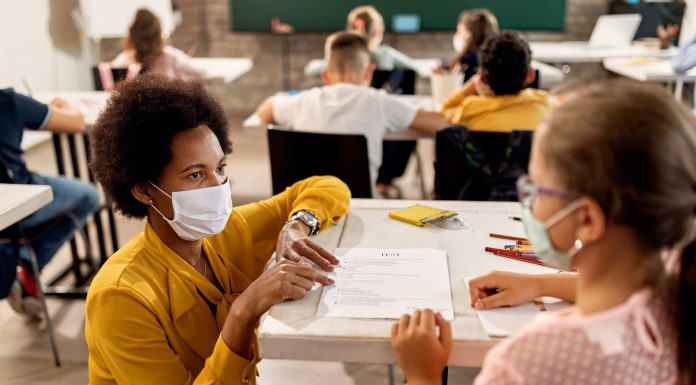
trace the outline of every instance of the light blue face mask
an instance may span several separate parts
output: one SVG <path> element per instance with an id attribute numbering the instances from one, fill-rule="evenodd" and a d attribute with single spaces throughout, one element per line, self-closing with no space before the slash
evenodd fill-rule
<path id="1" fill-rule="evenodd" d="M 523 204 L 522 220 L 529 240 L 533 249 L 537 255 L 546 265 L 563 270 L 570 270 L 572 257 L 583 247 L 582 241 L 577 239 L 571 248 L 565 252 L 557 249 L 552 243 L 548 230 L 580 207 L 580 200 L 575 200 L 544 222 L 535 218 L 528 204 Z"/>

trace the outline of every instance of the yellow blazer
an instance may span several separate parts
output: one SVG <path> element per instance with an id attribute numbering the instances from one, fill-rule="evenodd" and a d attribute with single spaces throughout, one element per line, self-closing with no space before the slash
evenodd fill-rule
<path id="1" fill-rule="evenodd" d="M 350 192 L 344 183 L 333 177 L 313 177 L 297 183 L 284 192 L 264 201 L 235 208 L 223 232 L 202 242 L 214 274 L 225 292 L 222 292 L 164 244 L 149 225 L 107 261 L 95 278 L 87 295 L 85 332 L 89 353 L 89 380 L 91 384 L 255 384 L 258 351 L 255 337 L 247 359 L 234 353 L 219 336 L 231 302 L 261 274 L 266 263 L 274 251 L 279 232 L 290 215 L 301 209 L 311 210 L 320 217 L 322 230 L 334 224 L 349 210 Z"/>

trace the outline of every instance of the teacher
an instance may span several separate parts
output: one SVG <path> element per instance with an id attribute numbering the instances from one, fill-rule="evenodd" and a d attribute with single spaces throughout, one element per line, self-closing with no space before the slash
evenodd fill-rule
<path id="1" fill-rule="evenodd" d="M 91 133 L 92 151 L 91 169 L 117 210 L 129 218 L 148 218 L 144 230 L 110 258 L 95 277 L 87 297 L 86 339 L 89 351 L 89 383 L 94 384 L 255 384 L 258 355 L 256 329 L 260 317 L 272 306 L 285 300 L 302 298 L 315 282 L 330 286 L 334 282 L 304 261 L 303 256 L 330 272 L 338 260 L 307 237 L 336 223 L 349 209 L 350 193 L 345 184 L 333 177 L 313 177 L 296 183 L 284 192 L 263 201 L 233 208 L 228 179 L 225 169 L 231 148 L 227 120 L 219 103 L 207 93 L 201 83 L 165 79 L 149 74 L 123 83 L 110 99 Z M 264 267 L 275 250 L 277 263 L 265 272 Z"/>

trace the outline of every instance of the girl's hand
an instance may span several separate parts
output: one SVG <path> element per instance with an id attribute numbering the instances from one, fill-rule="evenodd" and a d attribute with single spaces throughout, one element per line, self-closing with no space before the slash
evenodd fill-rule
<path id="1" fill-rule="evenodd" d="M 435 314 L 429 309 L 421 311 L 417 309 L 412 316 L 406 315 L 402 316 L 401 320 L 392 326 L 391 338 L 392 346 L 399 364 L 403 370 L 410 385 L 441 384 L 441 376 L 450 354 L 452 343 L 451 326 L 449 322 L 443 319 L 439 313 Z M 435 327 L 439 327 L 439 337 Z"/>
<path id="2" fill-rule="evenodd" d="M 471 301 L 471 306 L 477 309 L 484 309 L 518 305 L 530 301 L 539 296 L 542 295 L 540 287 L 539 276 L 497 271 L 494 271 L 485 275 L 470 280 L 469 285 L 469 290 Z"/>
<path id="3" fill-rule="evenodd" d="M 295 220 L 287 223 L 280 232 L 276 247 L 276 261 L 280 262 L 284 260 L 288 260 L 300 263 L 303 262 L 303 257 L 310 260 L 326 271 L 334 271 L 333 265 L 337 265 L 339 261 L 336 257 L 311 240 L 307 235 L 311 229 L 299 220 Z"/>

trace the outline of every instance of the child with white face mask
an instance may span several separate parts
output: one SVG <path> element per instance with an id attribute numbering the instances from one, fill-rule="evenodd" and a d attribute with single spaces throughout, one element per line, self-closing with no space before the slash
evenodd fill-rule
<path id="1" fill-rule="evenodd" d="M 486 9 L 474 9 L 463 11 L 459 17 L 456 32 L 452 38 L 455 55 L 454 59 L 450 63 L 450 72 L 463 72 L 465 81 L 472 77 L 478 71 L 478 51 L 485 40 L 499 33 L 498 23 L 495 15 Z"/>
<path id="2" fill-rule="evenodd" d="M 545 263 L 563 269 L 576 269 L 579 274 L 562 274 L 557 278 L 506 273 L 495 273 L 472 280 L 470 286 L 472 305 L 479 309 L 494 306 L 488 299 L 497 297 L 511 304 L 540 295 L 553 295 L 575 302 L 576 306 L 562 313 L 540 315 L 516 335 L 500 343 L 487 354 L 475 384 L 694 384 L 696 368 L 696 336 L 691 331 L 696 321 L 692 298 L 696 293 L 695 271 L 696 251 L 696 120 L 686 108 L 661 89 L 631 82 L 615 81 L 598 83 L 578 90 L 576 94 L 556 109 L 536 131 L 529 167 L 529 177 L 519 180 L 518 191 L 523 210 L 523 221 L 532 246 Z M 438 384 L 452 347 L 452 326 L 438 314 L 425 310 L 406 315 L 392 329 L 392 342 L 397 358 L 411 385 Z M 681 249 L 677 269 L 664 268 L 663 250 Z"/>

